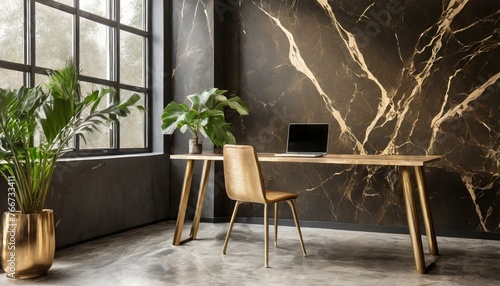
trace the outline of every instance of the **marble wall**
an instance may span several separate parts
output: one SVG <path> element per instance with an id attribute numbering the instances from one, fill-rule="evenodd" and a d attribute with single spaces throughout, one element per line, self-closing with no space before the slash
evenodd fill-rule
<path id="1" fill-rule="evenodd" d="M 220 33 L 215 33 L 220 25 L 216 25 L 214 20 L 215 10 L 214 1 L 210 0 L 196 1 L 185 1 L 177 0 L 172 2 L 172 84 L 171 99 L 177 102 L 184 102 L 188 104 L 187 96 L 210 87 L 219 86 L 220 77 L 215 76 L 221 73 L 221 60 L 216 56 L 221 52 L 217 51 Z M 203 217 L 211 219 L 217 216 L 224 216 L 227 207 L 218 205 L 226 203 L 225 192 L 219 185 L 214 184 L 214 174 L 222 169 L 219 164 L 211 170 L 211 182 L 208 187 Z M 177 214 L 184 173 L 185 161 L 178 161 L 172 160 L 170 175 L 170 217 L 175 218 Z M 184 134 L 177 131 L 171 138 L 170 153 L 188 153 L 187 141 L 193 136 L 189 131 Z M 201 165 L 195 165 L 195 174 L 192 185 L 193 190 L 188 207 L 188 217 L 194 215 L 201 170 Z M 204 152 L 212 151 L 213 147 L 206 138 L 203 143 Z"/>
<path id="2" fill-rule="evenodd" d="M 281 152 L 285 150 L 287 125 L 291 122 L 326 122 L 330 124 L 329 153 L 366 154 L 440 154 L 444 159 L 430 165 L 425 172 L 436 229 L 441 230 L 500 232 L 500 100 L 498 96 L 500 72 L 498 64 L 500 59 L 498 14 L 500 2 L 474 0 L 436 1 L 432 0 L 416 1 L 277 0 L 207 1 L 175 1 L 179 6 L 178 13 L 189 3 L 200 9 L 204 2 L 213 4 L 209 14 L 190 14 L 204 24 L 209 15 L 223 26 L 223 88 L 236 90 L 252 109 L 248 117 L 231 119 L 239 143 L 255 145 L 258 151 Z M 268 164 L 263 164 L 267 186 L 299 193 L 298 212 L 301 220 L 385 226 L 403 226 L 407 224 L 398 171 L 390 167 L 330 166 L 299 164 Z M 261 207 L 241 206 L 240 216 L 262 216 Z M 174 13 L 174 22 L 194 24 L 193 18 Z M 193 66 L 199 59 L 196 51 L 182 57 L 187 63 L 194 53 Z M 291 216 L 283 206 L 284 217 Z M 183 96 L 174 91 L 174 98 Z"/>

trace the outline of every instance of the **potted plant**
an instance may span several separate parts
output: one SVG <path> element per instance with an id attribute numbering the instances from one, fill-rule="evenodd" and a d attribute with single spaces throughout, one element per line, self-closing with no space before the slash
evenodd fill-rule
<path id="1" fill-rule="evenodd" d="M 58 157 L 73 149 L 68 146 L 75 136 L 80 136 L 97 129 L 100 125 L 115 121 L 122 116 L 127 116 L 130 112 L 129 108 L 140 99 L 137 94 L 124 101 L 110 104 L 104 109 L 97 108 L 102 99 L 113 95 L 113 90 L 109 89 L 91 92 L 85 96 L 81 96 L 77 68 L 70 62 L 66 67 L 49 73 L 49 82 L 45 87 L 28 88 L 22 87 L 17 90 L 0 89 L 0 172 L 8 183 L 8 211 L 3 213 L 2 220 L 3 237 L 2 242 L 2 266 L 8 277 L 24 279 L 44 275 L 52 265 L 55 248 L 55 236 L 53 210 L 43 209 Z"/>
<path id="2" fill-rule="evenodd" d="M 226 121 L 223 108 L 227 107 L 238 112 L 241 115 L 248 115 L 249 111 L 248 107 L 238 96 L 226 97 L 227 90 L 221 90 L 217 88 L 210 88 L 187 97 L 191 103 L 191 107 L 183 103 L 179 104 L 173 101 L 168 104 L 163 111 L 161 116 L 162 122 L 162 129 L 164 134 L 171 134 L 177 129 L 184 133 L 188 130 L 192 133 L 193 137 L 190 141 L 189 150 L 189 154 L 198 154 L 202 152 L 201 143 L 199 137 L 199 131 L 215 145 L 221 147 L 225 144 L 234 144 L 236 140 L 232 133 L 230 124 Z"/>

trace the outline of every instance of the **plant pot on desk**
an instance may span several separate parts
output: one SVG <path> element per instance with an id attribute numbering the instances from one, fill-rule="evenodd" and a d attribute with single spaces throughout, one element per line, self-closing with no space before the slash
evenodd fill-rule
<path id="1" fill-rule="evenodd" d="M 189 142 L 189 154 L 201 154 L 202 152 L 202 141 L 199 139 L 190 139 Z"/>
<path id="2" fill-rule="evenodd" d="M 52 265 L 54 259 L 55 247 L 55 232 L 53 211 L 49 209 L 44 209 L 42 213 L 30 214 L 23 214 L 19 211 L 9 212 L 4 212 L 2 216 L 2 232 L 3 236 L 2 243 L 2 259 L 1 263 L 7 277 L 19 279 L 27 279 L 45 275 Z"/>
<path id="3" fill-rule="evenodd" d="M 214 146 L 214 148 L 213 152 L 216 154 L 223 154 L 223 147 L 221 146 Z"/>

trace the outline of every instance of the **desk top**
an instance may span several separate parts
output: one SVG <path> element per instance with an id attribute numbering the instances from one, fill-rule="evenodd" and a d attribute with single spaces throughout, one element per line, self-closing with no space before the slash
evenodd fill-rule
<path id="1" fill-rule="evenodd" d="M 328 154 L 322 157 L 288 157 L 274 156 L 274 153 L 257 153 L 260 162 L 271 162 L 294 163 L 308 163 L 331 164 L 365 165 L 376 165 L 399 166 L 422 166 L 426 163 L 440 159 L 443 156 L 433 155 L 369 155 L 347 154 Z M 201 154 L 174 154 L 170 155 L 170 159 L 197 160 L 203 160 L 222 161 L 223 157 L 222 154 L 207 153 Z"/>

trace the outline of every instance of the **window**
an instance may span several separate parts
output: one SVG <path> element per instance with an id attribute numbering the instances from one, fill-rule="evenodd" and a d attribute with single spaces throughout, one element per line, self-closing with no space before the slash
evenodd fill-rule
<path id="1" fill-rule="evenodd" d="M 103 88 L 112 88 L 117 92 L 107 102 L 126 99 L 135 93 L 141 96 L 140 104 L 149 109 L 151 105 L 151 79 L 149 69 L 151 39 L 150 0 L 1 0 L 0 5 L 0 58 L 0 88 L 17 88 L 21 86 L 35 86 L 47 82 L 46 70 L 62 68 L 70 58 L 79 66 L 82 94 L 84 95 L 93 90 Z M 129 116 L 120 120 L 120 123 L 102 127 L 99 131 L 74 140 L 74 146 L 78 154 L 115 154 L 145 152 L 150 150 L 150 124 L 147 114 L 133 109 Z"/>

